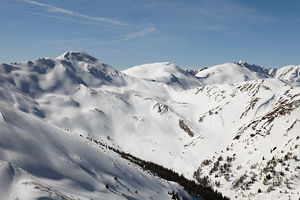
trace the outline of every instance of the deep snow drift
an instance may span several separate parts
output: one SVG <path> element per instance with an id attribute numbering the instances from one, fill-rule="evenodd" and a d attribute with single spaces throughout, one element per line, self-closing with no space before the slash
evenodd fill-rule
<path id="1" fill-rule="evenodd" d="M 36 199 L 40 197 L 94 199 L 149 199 L 170 199 L 169 191 L 175 190 L 187 198 L 192 198 L 179 185 L 158 179 L 125 160 L 115 153 L 100 147 L 89 141 L 86 137 L 97 140 L 146 160 L 154 162 L 183 174 L 190 179 L 201 180 L 206 177 L 208 184 L 233 199 L 255 199 L 268 198 L 297 199 L 299 195 L 299 138 L 299 92 L 299 67 L 289 66 L 279 69 L 268 69 L 242 62 L 219 65 L 202 70 L 195 76 L 171 63 L 158 63 L 136 66 L 121 72 L 82 52 L 68 52 L 56 58 L 40 58 L 34 61 L 12 64 L 1 64 L 0 69 L 0 130 L 1 190 L 6 192 L 6 200 L 24 194 L 24 199 Z"/>

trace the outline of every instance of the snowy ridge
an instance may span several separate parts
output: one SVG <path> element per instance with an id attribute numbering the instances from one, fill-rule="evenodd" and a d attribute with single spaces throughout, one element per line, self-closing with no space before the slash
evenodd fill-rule
<path id="1" fill-rule="evenodd" d="M 202 85 L 201 81 L 200 81 L 194 76 L 172 63 L 166 62 L 161 62 L 163 63 L 158 63 L 146 64 L 138 66 L 133 67 L 129 69 L 123 71 L 124 73 L 134 77 L 141 78 L 146 80 L 150 80 L 164 83 L 168 85 L 175 86 L 180 88 L 187 89 Z"/>
<path id="2" fill-rule="evenodd" d="M 276 71 L 275 77 L 284 81 L 290 84 L 293 84 L 297 86 L 300 86 L 300 66 L 290 65 L 291 66 L 286 66 L 281 68 Z"/>
<path id="3" fill-rule="evenodd" d="M 276 71 L 276 69 L 274 68 L 267 69 L 267 68 L 257 65 L 253 64 L 249 64 L 249 63 L 242 61 L 237 62 L 235 63 L 241 66 L 241 67 L 245 67 L 249 69 L 250 70 L 255 72 L 266 76 L 267 77 L 271 76 L 272 77 L 273 77 Z"/>
<path id="4" fill-rule="evenodd" d="M 195 74 L 195 76 L 205 80 L 204 84 L 225 84 L 223 83 L 232 84 L 252 80 L 270 78 L 276 78 L 281 80 L 289 84 L 299 86 L 300 66 L 292 65 L 286 66 L 279 68 L 267 68 L 257 65 L 248 63 L 243 61 L 238 61 L 240 62 L 228 63 L 211 67 L 204 69 L 200 69 L 198 73 Z"/>
<path id="5" fill-rule="evenodd" d="M 188 178 L 210 186 L 233 199 L 259 199 L 263 198 L 297 199 L 299 195 L 299 170 L 298 166 L 299 126 L 299 88 L 296 84 L 299 76 L 296 65 L 275 70 L 248 64 L 244 62 L 223 64 L 202 70 L 195 76 L 169 62 L 140 65 L 121 72 L 85 53 L 70 51 L 56 58 L 40 58 L 34 61 L 0 65 L 0 159 L 4 162 L 3 166 L 12 166 L 13 169 L 22 171 L 14 180 L 13 184 L 0 186 L 11 190 L 7 198 L 20 191 L 29 190 L 28 195 L 35 194 L 26 199 L 64 195 L 64 198 L 97 199 L 143 199 L 151 197 L 155 199 L 171 199 L 169 192 L 174 190 L 189 199 L 196 198 L 189 195 L 178 185 L 155 178 L 122 158 L 117 154 L 97 145 L 94 141 L 98 141 L 136 156 L 174 170 Z M 6 167 L 0 178 L 6 179 L 10 167 Z M 21 183 L 25 180 L 38 186 Z M 140 188 L 136 195 L 133 188 Z M 118 177 L 119 183 L 114 180 L 114 176 Z M 109 184 L 110 191 L 105 187 Z"/>
<path id="6" fill-rule="evenodd" d="M 231 84 L 238 83 L 251 80 L 255 80 L 264 78 L 268 77 L 264 74 L 262 74 L 252 70 L 247 64 L 247 68 L 245 64 L 246 63 L 239 62 L 241 63 L 228 63 L 211 67 L 205 70 L 203 70 L 196 74 L 196 76 L 200 78 L 206 84 Z"/>

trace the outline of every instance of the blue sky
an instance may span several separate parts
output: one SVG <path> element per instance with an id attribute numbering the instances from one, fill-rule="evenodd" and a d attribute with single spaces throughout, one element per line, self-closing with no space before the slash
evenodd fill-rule
<path id="1" fill-rule="evenodd" d="M 268 67 L 279 67 L 291 64 L 300 64 L 300 1 L 296 0 L 196 0 L 46 0 L 0 0 L 0 62 L 7 62 L 31 60 L 40 57 L 55 57 L 68 50 L 84 51 L 106 63 L 118 69 L 124 69 L 135 65 L 152 62 L 169 61 L 181 66 L 191 66 L 195 67 L 210 66 L 223 63 L 242 60 Z"/>

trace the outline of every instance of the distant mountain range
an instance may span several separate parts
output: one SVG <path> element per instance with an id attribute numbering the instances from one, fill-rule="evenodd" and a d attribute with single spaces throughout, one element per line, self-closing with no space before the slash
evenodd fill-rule
<path id="1" fill-rule="evenodd" d="M 69 51 L 56 58 L 39 58 L 33 61 L 0 65 L 0 192 L 3 199 L 172 199 L 220 199 L 225 196 L 231 199 L 300 199 L 300 169 L 299 165 L 300 149 L 300 66 L 290 66 L 269 69 L 244 62 L 228 63 L 198 70 L 185 70 L 169 62 L 146 64 L 120 71 L 83 52 Z"/>

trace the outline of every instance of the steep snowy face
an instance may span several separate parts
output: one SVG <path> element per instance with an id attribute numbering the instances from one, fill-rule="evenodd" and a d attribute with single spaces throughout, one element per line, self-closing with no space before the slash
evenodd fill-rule
<path id="1" fill-rule="evenodd" d="M 187 194 L 182 187 L 175 183 L 164 181 L 142 169 L 138 166 L 124 159 L 118 154 L 112 151 L 98 141 L 84 137 L 78 133 L 53 126 L 40 119 L 20 111 L 6 104 L 0 103 L 0 111 L 1 115 L 0 124 L 0 185 L 1 199 L 63 199 L 67 200 L 84 199 L 82 200 L 93 199 L 103 200 L 110 199 L 122 200 L 125 199 L 134 199 L 138 200 L 147 199 L 168 199 L 172 197 L 167 193 L 174 191 L 179 192 L 179 196 L 191 199 L 198 199 Z"/>
<path id="2" fill-rule="evenodd" d="M 77 77 L 83 81 L 80 83 L 89 87 L 98 87 L 104 84 L 114 85 L 117 86 L 121 86 L 125 81 L 122 73 L 116 70 L 110 66 L 101 62 L 95 58 L 85 53 L 81 52 L 68 51 L 62 55 L 56 58 L 57 62 L 65 68 L 67 73 L 77 79 Z"/>
<path id="3" fill-rule="evenodd" d="M 29 61 L 24 63 L 10 64 L 12 65 L 4 64 L 0 65 L 1 80 L 7 83 L 4 87 L 9 87 L 16 88 L 32 96 L 50 92 L 72 93 L 76 90 L 76 86 L 83 85 L 87 87 L 99 87 L 102 85 L 109 85 L 120 86 L 125 84 L 124 78 L 124 74 L 101 62 L 85 53 L 75 52 L 67 52 L 55 59 L 51 58 L 40 58 L 34 61 Z"/>
<path id="4" fill-rule="evenodd" d="M 59 56 L 55 59 L 61 62 L 60 63 L 71 67 L 73 71 L 77 71 L 84 72 L 85 71 L 101 79 L 106 77 L 106 79 L 110 80 L 112 75 L 113 76 L 117 76 L 121 74 L 121 73 L 108 65 L 101 62 L 95 58 L 83 52 L 79 52 L 69 51 Z"/>
<path id="5" fill-rule="evenodd" d="M 207 176 L 210 184 L 233 199 L 260 199 L 264 198 L 271 199 L 298 199 L 300 194 L 299 188 L 300 184 L 299 152 L 300 138 L 299 130 L 300 128 L 299 118 L 300 114 L 300 88 L 287 85 L 283 85 L 273 96 L 271 95 L 272 87 L 268 86 L 263 89 L 261 95 L 253 95 L 254 99 L 250 101 L 245 111 L 241 116 L 239 121 L 255 112 L 255 114 L 250 121 L 246 121 L 237 126 L 233 139 L 225 148 L 214 155 L 209 157 L 202 162 L 195 174 L 195 179 Z M 239 93 L 256 87 L 247 85 L 237 87 Z M 263 99 L 262 95 L 268 98 Z"/>
<path id="6" fill-rule="evenodd" d="M 266 78 L 270 76 L 273 77 L 277 69 L 275 68 L 267 68 L 257 65 L 253 64 L 249 64 L 249 63 L 242 61 L 240 61 L 235 63 L 239 65 L 239 66 L 247 68 L 252 71 L 266 76 Z"/>
<path id="7" fill-rule="evenodd" d="M 295 85 L 300 86 L 300 68 L 299 64 L 298 66 L 292 65 L 288 65 L 290 66 L 287 66 L 280 68 L 276 71 L 275 77 L 284 81 L 290 84 L 291 84 Z"/>
<path id="8" fill-rule="evenodd" d="M 157 63 L 147 64 L 136 66 L 126 70 L 122 71 L 124 73 L 131 76 L 147 80 L 161 82 L 171 86 L 178 87 L 183 89 L 187 89 L 195 87 L 202 85 L 201 81 L 196 78 L 198 77 L 196 77 L 184 70 L 178 67 L 174 64 L 169 62 L 164 62 L 160 63 Z"/>
<path id="9" fill-rule="evenodd" d="M 249 65 L 247 68 L 245 63 L 239 62 L 241 63 L 228 63 L 211 67 L 207 69 L 203 70 L 196 74 L 196 77 L 199 77 L 201 81 L 202 80 L 204 84 L 231 84 L 238 83 L 246 81 L 255 80 L 269 77 L 264 73 L 263 74 L 255 71 L 253 71 L 254 67 L 251 68 Z"/>

